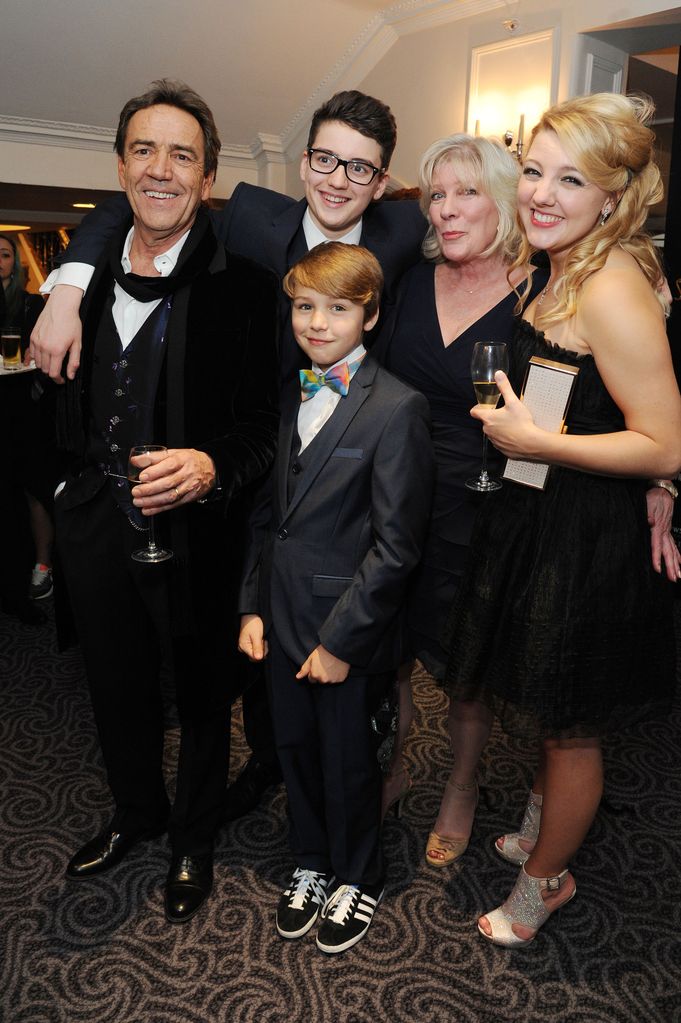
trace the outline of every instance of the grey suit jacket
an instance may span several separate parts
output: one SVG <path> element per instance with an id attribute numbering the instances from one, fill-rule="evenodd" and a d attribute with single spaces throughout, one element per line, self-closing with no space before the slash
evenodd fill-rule
<path id="1" fill-rule="evenodd" d="M 278 451 L 269 489 L 254 514 L 240 603 L 241 613 L 258 613 L 264 620 L 266 633 L 273 626 L 287 655 L 300 665 L 320 642 L 334 655 L 350 663 L 354 674 L 388 671 L 401 663 L 402 611 L 408 576 L 419 560 L 428 521 L 434 472 L 427 399 L 399 381 L 367 356 L 352 381 L 350 390 L 300 459 L 294 497 L 288 502 L 288 477 L 299 402 L 297 383 L 287 392 L 282 410 Z"/>

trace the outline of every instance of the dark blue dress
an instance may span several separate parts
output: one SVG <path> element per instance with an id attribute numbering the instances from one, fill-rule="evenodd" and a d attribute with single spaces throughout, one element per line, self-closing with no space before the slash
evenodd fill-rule
<path id="1" fill-rule="evenodd" d="M 387 368 L 427 397 L 430 406 L 437 473 L 430 527 L 421 564 L 413 578 L 408 605 L 408 654 L 418 657 L 433 676 L 442 680 L 448 657 L 442 645 L 442 634 L 457 586 L 468 560 L 470 538 L 477 510 L 488 497 L 465 489 L 465 479 L 480 475 L 482 427 L 469 413 L 476 401 L 469 370 L 473 348 L 476 341 L 512 341 L 517 295 L 511 292 L 448 346 L 444 345 L 436 310 L 433 263 L 419 263 L 402 279 L 392 334 L 383 359 Z M 493 474 L 501 471 L 504 460 L 489 446 L 489 469 Z M 544 286 L 547 277 L 542 270 L 534 274 L 532 297 Z"/>

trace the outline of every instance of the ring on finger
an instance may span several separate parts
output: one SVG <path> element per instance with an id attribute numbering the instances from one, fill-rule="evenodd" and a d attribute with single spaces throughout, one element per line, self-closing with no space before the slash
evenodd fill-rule
<path id="1" fill-rule="evenodd" d="M 174 490 L 175 497 L 173 498 L 173 502 L 174 502 L 180 499 L 180 493 L 177 487 L 175 487 Z"/>

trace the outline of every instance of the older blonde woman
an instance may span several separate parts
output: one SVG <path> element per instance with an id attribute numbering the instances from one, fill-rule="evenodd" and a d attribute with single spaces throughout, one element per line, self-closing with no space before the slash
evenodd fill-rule
<path id="1" fill-rule="evenodd" d="M 478 505 L 488 499 L 465 489 L 465 480 L 479 473 L 482 435 L 479 424 L 470 418 L 469 409 L 475 399 L 469 368 L 474 343 L 481 340 L 511 341 L 518 297 L 528 289 L 527 267 L 511 268 L 520 250 L 521 236 L 516 219 L 516 191 L 520 166 L 499 140 L 457 134 L 435 141 L 423 155 L 419 175 L 422 209 L 430 224 L 423 248 L 425 260 L 404 275 L 391 335 L 383 357 L 389 369 L 426 395 L 430 403 L 438 477 L 424 558 L 413 582 L 408 610 L 408 643 L 411 656 L 418 657 L 437 680 L 444 677 L 447 655 L 441 644 L 441 633 L 467 559 L 470 535 Z M 441 807 L 426 848 L 428 864 L 441 868 L 461 855 L 468 844 L 477 800 L 476 766 L 490 728 L 491 716 L 481 704 L 454 702 L 450 708 L 448 723 L 455 760 L 444 789 Z M 400 686 L 400 735 L 392 768 L 384 783 L 384 811 L 394 804 L 398 810 L 411 782 L 399 756 L 411 717 L 410 663 L 403 668 Z M 546 284 L 546 276 L 536 272 L 533 295 Z"/>

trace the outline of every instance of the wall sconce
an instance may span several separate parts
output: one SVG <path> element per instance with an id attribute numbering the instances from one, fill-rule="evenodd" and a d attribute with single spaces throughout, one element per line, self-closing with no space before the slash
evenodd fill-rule
<path id="1" fill-rule="evenodd" d="M 512 37 L 474 48 L 471 52 L 471 64 L 467 111 L 467 130 L 471 133 L 474 125 L 476 134 L 500 137 L 520 162 L 526 150 L 525 130 L 538 122 L 542 113 L 551 105 L 552 90 L 557 83 L 553 68 L 558 66 L 557 53 L 557 36 L 550 30 L 529 35 Z"/>
<path id="2" fill-rule="evenodd" d="M 522 162 L 522 157 L 524 145 L 525 115 L 521 113 L 519 124 L 515 148 L 514 146 L 515 155 L 519 162 Z M 504 144 L 510 149 L 513 143 L 513 132 L 510 130 L 506 130 L 503 136 Z"/>

